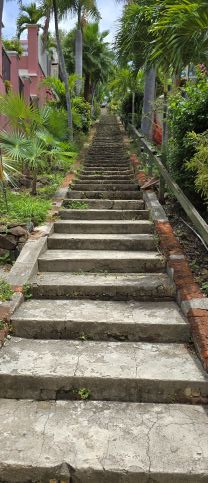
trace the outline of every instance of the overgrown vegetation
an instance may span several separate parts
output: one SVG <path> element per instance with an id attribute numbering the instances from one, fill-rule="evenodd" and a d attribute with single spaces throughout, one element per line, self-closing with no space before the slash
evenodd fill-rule
<path id="1" fill-rule="evenodd" d="M 9 301 L 11 298 L 13 294 L 13 292 L 10 285 L 2 279 L 0 277 L 0 301 L 2 302 Z"/>
<path id="2" fill-rule="evenodd" d="M 208 85 L 207 78 L 200 74 L 195 82 L 189 81 L 182 89 L 170 96 L 169 105 L 169 122 L 170 134 L 167 160 L 170 171 L 177 182 L 181 185 L 187 196 L 195 202 L 195 204 L 200 205 L 200 199 L 197 193 L 200 193 L 207 200 L 208 188 L 208 127 L 208 120 L 207 116 L 208 106 Z"/>

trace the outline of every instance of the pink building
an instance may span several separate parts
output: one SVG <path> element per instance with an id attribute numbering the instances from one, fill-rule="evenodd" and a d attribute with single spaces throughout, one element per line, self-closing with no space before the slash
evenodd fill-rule
<path id="1" fill-rule="evenodd" d="M 5 51 L 4 47 L 0 46 L 0 92 L 4 94 L 9 85 L 15 93 L 20 93 L 29 102 L 31 102 L 37 105 L 42 105 L 51 95 L 47 88 L 42 85 L 41 81 L 46 77 L 50 75 L 54 75 L 58 70 L 57 54 L 54 59 L 52 57 L 47 51 L 43 49 L 42 41 L 38 31 L 39 29 L 37 25 L 28 25 L 28 33 L 27 40 L 22 40 L 23 53 L 20 57 L 16 51 Z"/>

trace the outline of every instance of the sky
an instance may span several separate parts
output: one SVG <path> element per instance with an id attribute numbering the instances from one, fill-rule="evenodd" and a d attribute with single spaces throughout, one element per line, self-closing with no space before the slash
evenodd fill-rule
<path id="1" fill-rule="evenodd" d="M 117 4 L 115 0 L 97 0 L 97 4 L 102 17 L 100 24 L 100 30 L 110 30 L 110 34 L 108 38 L 108 42 L 112 42 L 115 34 L 116 29 L 117 21 L 121 14 L 122 6 Z M 6 39 L 15 36 L 16 28 L 16 20 L 18 13 L 18 8 L 17 1 L 13 0 L 5 1 L 4 2 L 4 13 L 3 20 L 4 26 L 3 35 Z M 64 29 L 69 30 L 74 27 L 75 20 L 70 17 L 69 16 L 68 20 L 61 23 L 60 27 Z M 31 0 L 25 0 L 24 3 L 27 4 L 31 3 Z M 51 30 L 53 30 L 53 26 L 51 24 Z"/>

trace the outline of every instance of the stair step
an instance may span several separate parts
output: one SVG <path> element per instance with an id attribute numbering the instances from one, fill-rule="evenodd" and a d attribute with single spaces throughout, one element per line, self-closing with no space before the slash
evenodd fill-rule
<path id="1" fill-rule="evenodd" d="M 68 191 L 67 195 L 69 199 L 97 199 L 128 200 L 137 200 L 142 198 L 142 193 L 138 191 L 121 191 L 123 192 L 115 191 L 84 191 L 86 192 L 72 190 Z"/>
<path id="2" fill-rule="evenodd" d="M 111 191 L 115 192 L 128 191 L 136 191 L 136 193 L 139 189 L 138 185 L 133 183 L 129 184 L 113 184 L 97 183 L 99 184 L 91 183 L 80 183 L 76 182 L 74 182 L 71 189 L 77 191 Z"/>
<path id="3" fill-rule="evenodd" d="M 139 342 L 125 342 L 46 340 L 23 339 L 14 337 L 7 346 L 1 349 L 0 382 L 0 397 L 5 398 L 46 400 L 59 399 L 74 399 L 74 394 L 81 388 L 88 388 L 92 400 L 124 401 L 128 402 L 181 403 L 197 403 L 208 400 L 208 375 L 204 372 L 196 355 L 189 350 L 185 344 L 163 344 Z"/>
<path id="4" fill-rule="evenodd" d="M 82 174 L 86 174 L 97 173 L 108 175 L 114 174 L 115 175 L 120 175 L 118 174 L 125 175 L 134 175 L 133 169 L 130 166 L 126 168 L 117 168 L 110 166 L 106 168 L 107 167 L 95 166 L 91 166 L 85 167 L 85 165 L 83 165 L 83 167 L 81 171 Z"/>
<path id="5" fill-rule="evenodd" d="M 43 272 L 85 272 L 103 272 L 130 273 L 161 272 L 165 270 L 166 262 L 162 256 L 156 252 L 147 251 L 143 252 L 138 251 L 102 250 L 61 250 L 48 250 L 39 257 L 38 264 L 39 270 Z"/>
<path id="6" fill-rule="evenodd" d="M 98 173 L 97 175 L 93 174 L 92 175 L 88 174 L 83 175 L 79 175 L 79 179 L 80 181 L 91 182 L 92 180 L 96 180 L 96 182 L 101 182 L 111 180 L 113 180 L 113 182 L 131 182 L 131 181 L 135 182 L 135 177 L 132 175 L 124 175 L 120 174 L 116 175 L 115 174 L 111 175 L 106 175 L 100 174 Z"/>
<path id="7" fill-rule="evenodd" d="M 95 209 L 99 210 L 104 209 L 109 210 L 109 212 L 115 210 L 139 210 L 143 208 L 144 208 L 144 202 L 141 198 L 141 200 L 108 200 L 90 199 L 86 200 L 80 199 L 76 199 L 66 200 L 63 202 L 63 206 L 73 208 L 78 207 L 76 206 L 84 205 L 84 210 L 81 211 L 85 211 L 86 207 L 90 209 Z"/>
<path id="8" fill-rule="evenodd" d="M 91 300 L 30 300 L 21 305 L 12 318 L 12 324 L 15 330 L 15 335 L 19 337 L 41 339 L 74 339 L 111 340 L 136 341 L 163 342 L 188 342 L 190 335 L 190 325 L 187 323 L 174 302 L 123 302 Z"/>
<path id="9" fill-rule="evenodd" d="M 76 220 L 62 220 L 54 222 L 54 231 L 57 233 L 68 233 L 101 234 L 131 234 L 148 234 L 153 233 L 154 229 L 153 223 L 148 220 L 89 220 Z"/>
<path id="10" fill-rule="evenodd" d="M 96 273 L 84 274 L 61 272 L 46 272 L 44 273 L 39 273 L 32 279 L 32 293 L 35 298 L 43 298 L 47 299 L 62 298 L 85 298 L 105 300 L 151 300 L 173 300 L 176 296 L 176 292 L 175 287 L 168 277 L 165 273 L 158 274 L 150 273 L 143 274 L 127 273 L 110 274 L 108 273 L 104 275 Z"/>
<path id="11" fill-rule="evenodd" d="M 99 185 L 99 187 L 105 186 L 109 186 L 109 182 L 114 188 L 114 186 L 119 187 L 123 185 L 128 186 L 136 186 L 136 189 L 138 189 L 138 184 L 135 183 L 135 179 L 133 178 L 129 180 L 130 179 L 120 179 L 122 178 L 115 179 L 111 178 L 113 177 L 104 178 L 96 177 L 98 178 L 92 177 L 94 178 L 82 177 L 80 176 L 79 178 L 75 179 L 74 184 L 88 185 L 92 185 L 94 190 L 95 185 Z"/>
<path id="12" fill-rule="evenodd" d="M 60 209 L 59 214 L 60 218 L 62 219 L 93 220 L 101 220 L 105 219 L 112 220 L 142 220 L 149 219 L 149 210 L 109 210 L 99 209 L 101 210 L 85 209 L 81 210 L 77 209 Z"/>
<path id="13" fill-rule="evenodd" d="M 51 401 L 47 402 L 9 399 L 0 401 L 1 437 L 1 454 L 0 463 L 2 480 L 6 482 L 25 483 L 32 481 L 64 481 L 75 480 L 81 483 L 119 483 L 146 483 L 152 481 L 163 483 L 205 483 L 208 479 L 207 459 L 208 455 L 208 422 L 205 407 L 176 404 L 175 405 L 108 402 L 82 401 Z"/>
<path id="14" fill-rule="evenodd" d="M 102 234 L 78 234 L 80 235 L 55 233 L 48 238 L 48 248 L 54 250 L 122 250 L 136 250 L 134 251 L 142 250 L 151 251 L 155 250 L 155 241 L 153 236 L 148 234 L 134 235 L 128 235 L 120 234 L 122 235 Z"/>

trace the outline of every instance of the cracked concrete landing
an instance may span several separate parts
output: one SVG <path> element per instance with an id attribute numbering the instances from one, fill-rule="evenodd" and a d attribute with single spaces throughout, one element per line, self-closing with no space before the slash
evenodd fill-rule
<path id="1" fill-rule="evenodd" d="M 71 483 L 150 483 L 191 483 L 208 482 L 208 420 L 205 408 L 196 406 L 140 404 L 97 402 L 43 402 L 0 400 L 1 431 L 0 436 L 0 481 L 15 483 L 32 482 L 47 482 L 51 479 L 61 478 L 61 468 L 64 462 L 66 468 L 71 468 Z"/>

